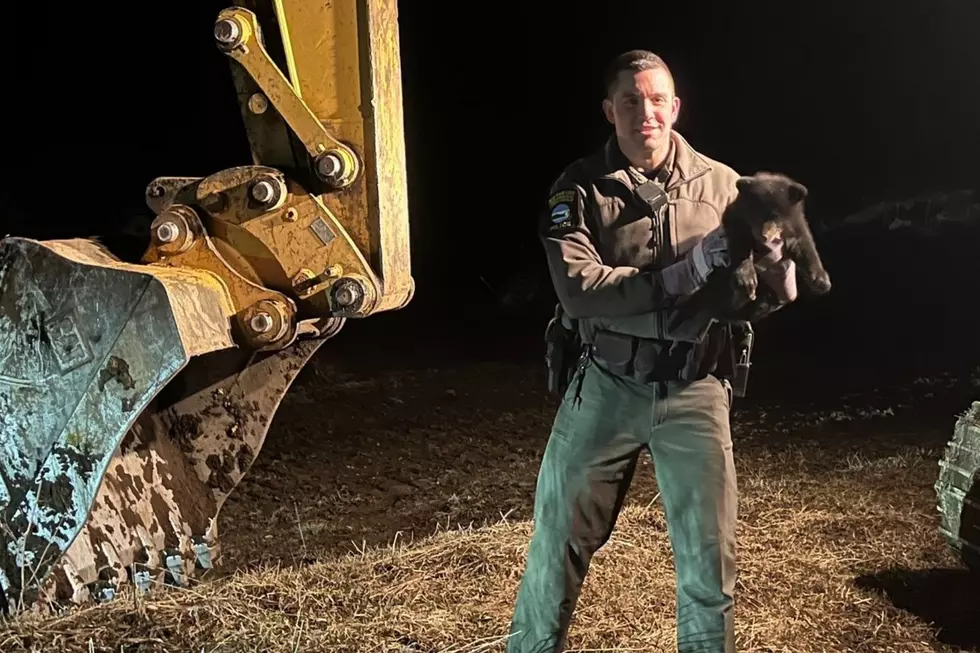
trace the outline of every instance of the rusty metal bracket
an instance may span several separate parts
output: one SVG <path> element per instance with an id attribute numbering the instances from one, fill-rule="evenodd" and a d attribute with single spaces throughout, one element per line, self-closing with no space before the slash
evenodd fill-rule
<path id="1" fill-rule="evenodd" d="M 356 290 L 338 292 L 336 299 L 345 303 L 343 315 L 361 317 L 406 306 L 414 296 L 415 286 L 411 274 L 407 187 L 397 11 L 396 0 L 368 0 L 356 3 L 311 3 L 306 0 L 276 0 L 273 7 L 260 0 L 241 0 L 240 5 L 220 12 L 214 25 L 218 49 L 228 57 L 254 164 L 275 166 L 298 180 L 336 217 L 373 272 L 343 282 Z M 312 226 L 328 238 L 326 219 Z M 268 47 L 258 20 L 269 22 Z M 320 278 L 324 270 L 312 268 L 309 276 Z"/>
<path id="2" fill-rule="evenodd" d="M 260 29 L 255 13 L 240 7 L 234 7 L 220 11 L 215 26 L 215 38 L 219 48 L 245 68 L 262 91 L 266 99 L 273 105 L 302 143 L 314 164 L 314 169 L 319 177 L 337 188 L 345 188 L 353 184 L 361 170 L 361 164 L 355 152 L 332 135 L 304 102 L 286 77 L 273 61 L 259 39 Z"/>
<path id="3" fill-rule="evenodd" d="M 186 204 L 171 204 L 158 215 L 151 225 L 151 243 L 141 260 L 144 264 L 206 270 L 220 277 L 227 287 L 235 308 L 234 330 L 236 341 L 247 348 L 268 351 L 288 346 L 296 336 L 296 308 L 294 302 L 283 294 L 267 288 L 248 279 L 227 262 L 215 246 L 195 210 Z"/>
<path id="4" fill-rule="evenodd" d="M 248 281 L 287 295 L 297 302 L 300 317 L 363 317 L 375 310 L 381 291 L 381 282 L 340 221 L 322 200 L 276 169 L 268 166 L 242 166 L 221 171 L 205 178 L 161 178 L 150 184 L 147 189 L 163 189 L 157 198 L 147 194 L 147 203 L 158 215 L 181 214 L 190 203 L 202 209 L 201 221 L 207 220 L 208 239 L 226 263 Z M 175 246 L 164 243 L 158 247 L 165 254 L 184 253 Z M 158 216 L 158 222 L 169 220 Z"/>

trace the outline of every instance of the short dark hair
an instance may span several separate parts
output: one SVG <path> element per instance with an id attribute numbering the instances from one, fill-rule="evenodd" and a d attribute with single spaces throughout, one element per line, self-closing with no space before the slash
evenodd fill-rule
<path id="1" fill-rule="evenodd" d="M 606 68 L 604 79 L 606 94 L 610 95 L 614 86 L 618 80 L 619 73 L 625 71 L 636 72 L 659 68 L 665 71 L 670 81 L 671 92 L 675 91 L 673 77 L 669 68 L 662 58 L 651 51 L 639 49 L 635 49 L 623 53 L 614 58 Z"/>

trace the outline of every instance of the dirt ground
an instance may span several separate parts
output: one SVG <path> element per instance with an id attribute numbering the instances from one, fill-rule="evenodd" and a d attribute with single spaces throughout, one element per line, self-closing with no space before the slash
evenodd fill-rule
<path id="1" fill-rule="evenodd" d="M 260 456 L 219 516 L 222 550 L 213 585 L 227 588 L 201 600 L 207 613 L 186 626 L 186 604 L 172 622 L 162 606 L 134 631 L 134 616 L 124 614 L 125 629 L 107 628 L 112 619 L 92 611 L 56 622 L 0 629 L 1 650 L 75 650 L 66 644 L 92 638 L 92 650 L 203 650 L 456 651 L 469 642 L 504 633 L 523 560 L 537 471 L 556 403 L 544 390 L 544 372 L 538 361 L 489 356 L 452 365 L 450 353 L 427 364 L 373 364 L 329 345 L 308 365 L 282 403 Z M 741 489 L 740 555 L 745 561 L 738 596 L 740 651 L 980 651 L 978 589 L 949 553 L 939 533 L 933 482 L 956 415 L 980 394 L 980 378 L 937 377 L 836 399 L 821 405 L 751 402 L 737 404 L 732 419 Z M 652 466 L 646 460 L 637 474 L 617 534 L 596 559 L 572 628 L 569 650 L 672 650 L 672 579 Z M 480 553 L 486 588 L 472 591 L 473 570 L 443 583 L 430 568 L 411 583 L 431 582 L 426 599 L 391 596 L 348 613 L 326 598 L 317 623 L 296 637 L 302 647 L 274 638 L 225 613 L 219 594 L 257 577 L 267 602 L 270 567 L 288 576 L 312 597 L 323 590 L 303 570 L 344 568 L 374 550 L 367 586 L 385 587 L 400 563 L 383 552 L 435 546 L 429 536 L 456 532 L 485 538 L 453 544 Z M 458 614 L 439 623 L 429 602 L 442 591 L 444 614 L 458 606 Z M 636 555 L 652 567 L 642 573 L 630 568 Z M 157 642 L 162 648 L 126 644 L 135 641 Z M 615 589 L 628 580 L 636 594 Z"/>

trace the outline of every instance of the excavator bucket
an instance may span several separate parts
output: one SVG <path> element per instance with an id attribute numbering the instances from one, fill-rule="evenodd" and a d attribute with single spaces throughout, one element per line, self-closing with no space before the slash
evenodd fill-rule
<path id="1" fill-rule="evenodd" d="M 278 403 L 305 362 L 334 331 L 299 340 L 277 352 L 252 352 L 235 347 L 230 336 L 226 295 L 217 277 L 196 271 L 121 263 L 92 240 L 48 241 L 9 238 L 0 242 L 0 477 L 0 577 L 7 608 L 111 598 L 120 582 L 128 581 L 145 590 L 152 583 L 184 584 L 193 571 L 211 566 L 217 511 L 259 452 Z"/>
<path id="2" fill-rule="evenodd" d="M 100 489 L 111 460 L 137 419 L 194 356 L 231 347 L 218 279 L 204 275 L 154 274 L 120 263 L 94 242 L 84 240 L 40 242 L 10 237 L 0 243 L 0 446 L 0 579 L 9 602 L 32 602 L 40 585 L 52 574 L 55 563 L 61 559 L 67 587 L 78 587 L 97 575 L 94 569 L 72 569 L 66 555 L 72 546 L 98 551 L 98 558 L 109 566 L 132 555 L 111 546 L 130 528 L 118 522 L 95 527 L 89 516 L 111 503 L 118 510 L 136 510 L 122 487 Z M 168 507 L 147 515 L 146 532 L 136 533 L 136 540 L 163 546 L 174 529 L 168 512 L 181 513 L 162 487 L 153 489 L 152 505 Z M 134 470 L 142 483 L 151 481 L 141 468 Z"/>

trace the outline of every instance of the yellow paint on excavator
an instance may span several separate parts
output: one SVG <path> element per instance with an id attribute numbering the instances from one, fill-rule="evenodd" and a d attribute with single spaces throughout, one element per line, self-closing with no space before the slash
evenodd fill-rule
<path id="1" fill-rule="evenodd" d="M 411 272 L 397 11 L 395 0 L 369 0 L 322 3 L 309 0 L 270 0 L 272 6 L 249 0 L 219 12 L 213 26 L 217 56 L 228 57 L 253 161 L 206 177 L 159 177 L 146 185 L 146 203 L 156 216 L 141 262 L 123 262 L 92 240 L 40 241 L 14 237 L 0 240 L 0 459 L 0 609 L 11 611 L 112 597 L 121 582 L 145 589 L 156 583 L 184 584 L 196 569 L 211 567 L 218 552 L 217 519 L 220 508 L 257 456 L 280 401 L 305 363 L 346 321 L 404 307 L 415 293 Z M 285 60 L 273 62 L 265 39 L 279 38 Z M 259 16 L 275 18 L 276 26 L 259 24 Z"/>

